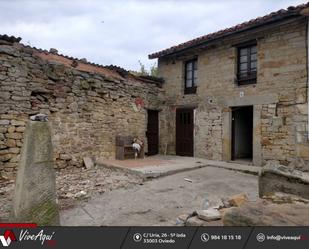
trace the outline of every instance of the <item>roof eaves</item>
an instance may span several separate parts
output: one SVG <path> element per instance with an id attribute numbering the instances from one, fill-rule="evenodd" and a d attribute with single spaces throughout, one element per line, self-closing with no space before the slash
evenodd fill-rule
<path id="1" fill-rule="evenodd" d="M 291 17 L 300 16 L 300 11 L 309 6 L 309 2 L 305 4 L 294 7 L 293 5 L 286 10 L 282 9 L 276 12 L 271 13 L 262 17 L 259 17 L 235 26 L 202 36 L 163 50 L 148 55 L 148 58 L 151 59 L 162 57 L 181 52 L 185 50 L 190 49 L 194 47 L 199 46 L 208 42 L 215 40 L 238 33 L 261 26 L 282 20 Z"/>

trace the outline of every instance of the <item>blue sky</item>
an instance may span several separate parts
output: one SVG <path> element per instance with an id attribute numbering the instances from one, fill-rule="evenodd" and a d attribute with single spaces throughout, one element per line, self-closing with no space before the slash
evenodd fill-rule
<path id="1" fill-rule="evenodd" d="M 45 49 L 56 48 L 61 53 L 80 58 L 85 58 L 89 61 L 105 65 L 114 64 L 134 71 L 139 69 L 139 60 L 148 67 L 156 61 L 148 59 L 147 55 L 205 34 L 229 27 L 256 17 L 293 5 L 305 3 L 307 1 L 290 0 L 199 0 L 87 0 L 1 0 L 0 5 L 0 33 L 22 37 L 22 43 Z"/>

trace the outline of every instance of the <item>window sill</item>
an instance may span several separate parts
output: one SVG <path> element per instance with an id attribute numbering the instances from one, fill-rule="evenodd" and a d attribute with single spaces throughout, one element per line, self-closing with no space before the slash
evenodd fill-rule
<path id="1" fill-rule="evenodd" d="M 184 89 L 184 93 L 185 95 L 192 94 L 196 94 L 197 90 L 197 87 L 193 87 L 191 88 L 186 88 Z"/>
<path id="2" fill-rule="evenodd" d="M 251 85 L 255 85 L 257 82 L 256 78 L 252 79 L 250 79 L 238 80 L 240 79 L 236 80 L 237 87 L 238 86 L 244 86 Z"/>

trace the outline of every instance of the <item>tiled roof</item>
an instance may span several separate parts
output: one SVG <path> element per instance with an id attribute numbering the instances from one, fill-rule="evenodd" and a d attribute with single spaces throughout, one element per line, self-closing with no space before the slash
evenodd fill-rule
<path id="1" fill-rule="evenodd" d="M 12 43 L 15 42 L 20 42 L 22 38 L 19 37 L 9 36 L 5 34 L 6 35 L 0 35 L 0 40 L 4 40 Z"/>
<path id="2" fill-rule="evenodd" d="M 205 35 L 183 43 L 177 45 L 152 54 L 148 55 L 149 59 L 157 58 L 181 51 L 213 40 L 225 37 L 229 35 L 249 29 L 253 28 L 269 23 L 281 20 L 285 18 L 295 16 L 299 16 L 301 11 L 309 6 L 309 1 L 308 3 L 296 6 L 291 6 L 286 9 L 282 9 L 278 11 L 269 14 L 237 25 L 230 28 L 225 29 L 212 33 Z"/>
<path id="3" fill-rule="evenodd" d="M 77 69 L 84 70 L 90 72 L 96 72 L 101 73 L 112 76 L 118 76 L 125 78 L 128 76 L 132 77 L 144 82 L 148 83 L 152 83 L 160 86 L 162 80 L 161 78 L 151 77 L 152 78 L 147 78 L 132 74 L 127 70 L 121 67 L 113 65 L 106 66 L 94 63 L 89 62 L 85 59 L 82 59 L 69 56 L 63 54 L 59 54 L 57 50 L 52 48 L 49 51 L 20 43 L 22 47 L 35 50 L 38 55 L 44 59 L 53 61 L 57 61 L 61 63 L 66 64 L 72 66 L 73 62 L 77 65 L 85 65 L 83 66 L 77 66 Z M 0 39 L 9 43 L 18 43 L 23 39 L 19 37 L 10 36 L 6 35 L 0 35 Z M 91 70 L 91 68 L 94 69 L 96 70 Z"/>

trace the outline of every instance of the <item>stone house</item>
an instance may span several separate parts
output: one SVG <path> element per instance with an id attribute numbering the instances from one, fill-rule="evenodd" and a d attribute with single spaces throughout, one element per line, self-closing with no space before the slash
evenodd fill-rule
<path id="1" fill-rule="evenodd" d="M 150 59 L 158 58 L 158 64 L 159 76 L 164 79 L 165 101 L 160 114 L 160 151 L 172 154 L 201 157 L 214 160 L 250 160 L 255 165 L 262 165 L 268 160 L 276 160 L 285 165 L 298 158 L 309 159 L 308 128 L 308 26 L 309 3 L 294 7 L 290 7 L 227 29 L 212 33 L 149 55 Z"/>
<path id="2" fill-rule="evenodd" d="M 136 135 L 145 141 L 145 151 L 150 155 L 159 153 L 201 157 L 213 160 L 250 160 L 255 165 L 262 165 L 268 160 L 276 160 L 286 165 L 298 158 L 309 160 L 308 125 L 308 27 L 309 3 L 278 11 L 222 31 L 216 32 L 149 55 L 151 59 L 158 58 L 159 76 L 164 79 L 138 76 L 116 66 L 102 66 L 60 54 L 54 49 L 48 51 L 30 47 L 20 43 L 21 39 L 0 34 L 0 177 L 13 179 L 19 159 L 26 123 L 30 116 L 39 113 L 48 114 L 53 134 L 55 167 L 60 168 L 70 166 L 82 167 L 83 163 L 82 158 L 88 156 L 107 158 L 115 158 L 116 135 Z"/>

